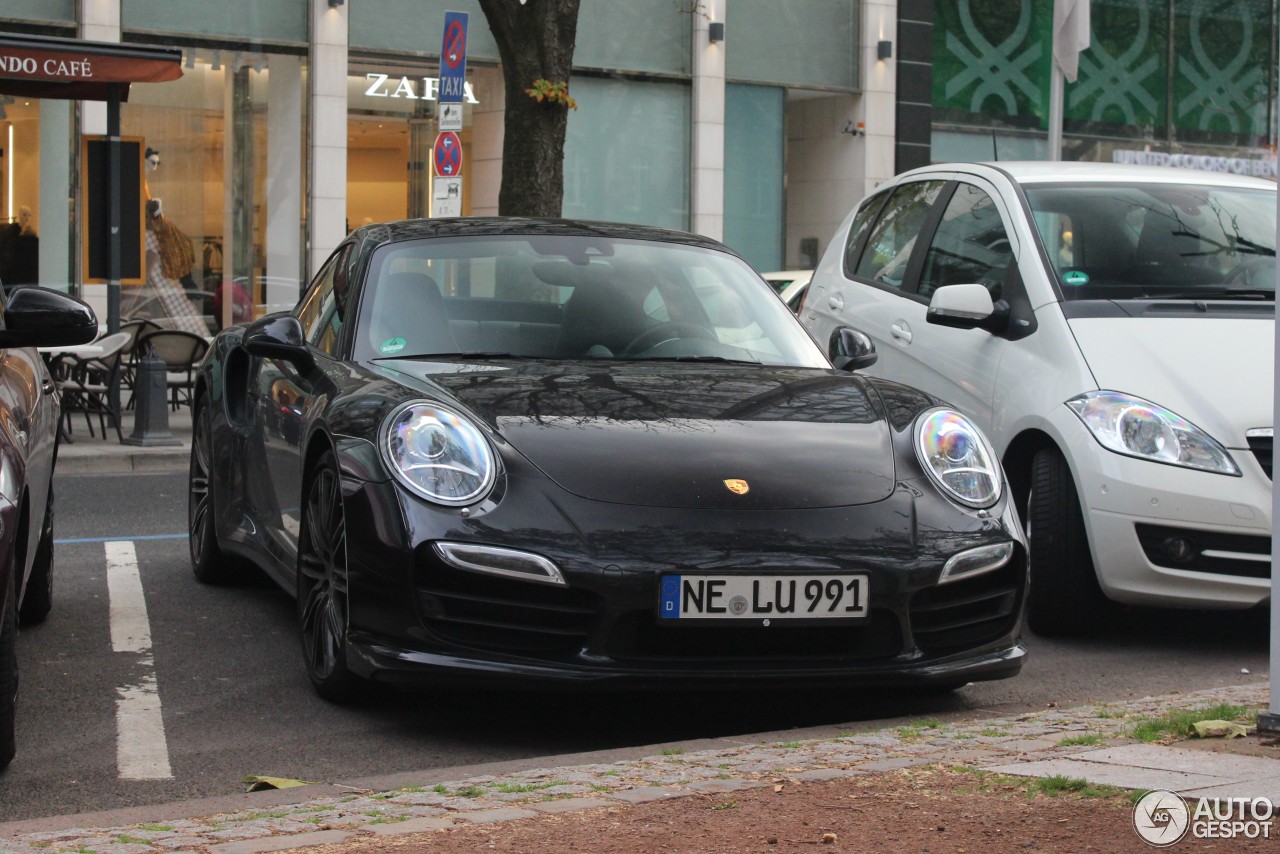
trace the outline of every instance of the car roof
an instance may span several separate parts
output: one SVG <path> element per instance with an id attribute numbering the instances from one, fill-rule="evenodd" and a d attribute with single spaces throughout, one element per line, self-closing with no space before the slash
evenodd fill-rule
<path id="1" fill-rule="evenodd" d="M 509 235 L 549 236 L 578 236 L 659 241 L 705 248 L 737 255 L 721 243 L 703 236 L 681 231 L 632 224 L 549 218 L 519 217 L 462 217 L 458 218 L 416 219 L 378 223 L 362 226 L 353 233 L 357 240 L 381 243 L 425 238 Z"/>
<path id="2" fill-rule="evenodd" d="M 941 171 L 972 171 L 993 170 L 1004 173 L 1018 183 L 1024 185 L 1062 183 L 1149 183 L 1194 184 L 1276 190 L 1276 182 L 1256 177 L 1175 167 L 1145 166 L 1099 162 L 1051 161 L 1001 161 L 969 163 L 963 162 L 935 164 L 906 173 L 901 177 L 931 174 Z"/>

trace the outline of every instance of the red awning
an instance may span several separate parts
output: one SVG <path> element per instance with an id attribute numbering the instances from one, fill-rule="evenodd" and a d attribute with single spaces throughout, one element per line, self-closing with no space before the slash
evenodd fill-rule
<path id="1" fill-rule="evenodd" d="M 107 100 L 112 86 L 118 87 L 122 101 L 127 99 L 128 85 L 132 82 L 161 82 L 175 80 L 182 76 L 181 51 L 177 49 L 95 42 L 72 39 L 0 33 L 0 93 L 26 97 L 87 100 Z"/>

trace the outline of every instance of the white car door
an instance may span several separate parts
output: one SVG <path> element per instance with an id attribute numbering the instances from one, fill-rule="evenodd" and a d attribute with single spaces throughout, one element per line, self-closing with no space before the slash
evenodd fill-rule
<path id="1" fill-rule="evenodd" d="M 861 209 L 848 230 L 841 233 L 843 246 L 832 246 L 810 285 L 811 293 L 806 295 L 801 318 L 824 348 L 833 329 L 847 325 L 871 337 L 879 355 L 876 364 L 864 372 L 902 380 L 905 369 L 902 349 L 896 344 L 894 324 L 899 323 L 910 302 L 904 295 L 911 257 L 920 233 L 928 221 L 933 206 L 947 185 L 944 180 L 930 179 L 905 183 L 893 189 L 878 218 L 871 224 L 877 200 Z M 870 227 L 863 250 L 858 253 L 863 231 Z"/>
<path id="2" fill-rule="evenodd" d="M 1003 292 L 1016 277 L 1019 242 L 999 193 L 988 182 L 974 176 L 959 176 L 925 248 L 914 289 L 901 298 L 889 323 L 891 351 L 895 354 L 895 378 L 939 396 L 975 419 L 987 431 L 993 426 L 993 401 L 997 372 L 1009 340 L 984 328 L 960 329 L 927 323 L 928 302 L 940 286 L 978 283 L 988 288 L 995 303 L 1008 295 Z"/>
<path id="3" fill-rule="evenodd" d="M 927 323 L 928 302 L 934 291 L 943 285 L 980 283 L 989 288 L 995 301 L 1000 300 L 1009 281 L 1017 277 L 1022 244 L 1003 199 L 990 182 L 975 175 L 942 171 L 895 187 L 869 231 L 860 252 L 857 218 L 845 233 L 840 268 L 825 257 L 812 285 L 801 317 L 822 342 L 835 326 L 846 325 L 870 335 L 878 351 L 878 361 L 864 372 L 914 385 L 960 408 L 990 430 L 996 373 L 1009 338 L 983 329 L 955 329 Z"/>

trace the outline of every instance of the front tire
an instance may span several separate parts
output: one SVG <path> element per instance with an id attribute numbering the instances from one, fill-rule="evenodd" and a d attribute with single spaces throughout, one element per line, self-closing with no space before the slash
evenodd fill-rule
<path id="1" fill-rule="evenodd" d="M 51 484 L 47 502 L 40 537 L 19 614 L 19 623 L 23 628 L 40 624 L 46 619 L 52 607 L 53 597 L 54 527 L 54 496 Z"/>
<path id="2" fill-rule="evenodd" d="M 1105 605 L 1092 560 L 1078 494 L 1066 460 L 1056 448 L 1047 448 L 1036 453 L 1032 461 L 1031 486 L 1026 515 L 1026 522 L 1031 572 L 1027 615 L 1029 628 L 1041 635 L 1067 637 L 1080 635 L 1092 629 L 1100 619 Z"/>
<path id="3" fill-rule="evenodd" d="M 339 472 L 333 452 L 326 452 L 315 467 L 309 480 L 298 548 L 297 601 L 302 647 L 309 677 L 315 689 L 323 698 L 335 702 L 349 701 L 358 680 L 347 667 L 348 596 L 345 517 Z"/>
<path id="4" fill-rule="evenodd" d="M 193 420 L 194 427 L 189 472 L 189 546 L 193 572 L 197 580 L 204 584 L 221 585 L 238 581 L 243 573 L 239 563 L 227 557 L 222 551 L 217 540 L 215 516 L 213 460 L 212 416 L 206 400 L 202 397 L 195 405 Z"/>

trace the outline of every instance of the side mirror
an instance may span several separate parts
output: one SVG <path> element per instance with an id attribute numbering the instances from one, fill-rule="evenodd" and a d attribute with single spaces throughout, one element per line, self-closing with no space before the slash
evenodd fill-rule
<path id="1" fill-rule="evenodd" d="M 928 323 L 955 328 L 966 329 L 981 328 L 997 333 L 1007 325 L 1010 307 L 1004 301 L 994 302 L 987 288 L 980 284 L 956 284 L 939 287 L 931 298 L 926 317 Z"/>
<path id="2" fill-rule="evenodd" d="M 850 372 L 871 366 L 877 361 L 878 357 L 873 343 L 867 335 L 857 330 L 844 326 L 834 329 L 829 339 L 828 354 L 835 369 Z"/>
<path id="3" fill-rule="evenodd" d="M 70 346 L 87 343 L 98 335 L 98 323 L 92 308 L 80 300 L 61 292 L 34 286 L 22 286 L 14 289 L 9 295 L 3 311 L 3 327 L 0 331 L 0 347 L 47 347 Z"/>
<path id="4" fill-rule="evenodd" d="M 303 371 L 314 367 L 314 360 L 307 345 L 301 325 L 295 316 L 287 314 L 267 315 L 252 323 L 244 333 L 243 346 L 247 352 L 258 357 L 288 361 Z"/>

